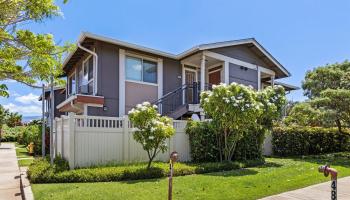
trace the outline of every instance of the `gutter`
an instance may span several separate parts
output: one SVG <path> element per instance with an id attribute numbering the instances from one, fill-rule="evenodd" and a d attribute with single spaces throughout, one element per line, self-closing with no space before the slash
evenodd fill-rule
<path id="1" fill-rule="evenodd" d="M 80 44 L 80 42 L 77 43 L 78 48 L 79 48 L 89 53 L 93 56 L 94 56 L 95 60 L 95 64 L 96 68 L 95 66 L 94 79 L 94 86 L 93 95 L 95 96 L 97 93 L 97 80 L 98 76 L 97 78 L 98 64 L 98 55 L 94 52 L 84 47 Z"/>

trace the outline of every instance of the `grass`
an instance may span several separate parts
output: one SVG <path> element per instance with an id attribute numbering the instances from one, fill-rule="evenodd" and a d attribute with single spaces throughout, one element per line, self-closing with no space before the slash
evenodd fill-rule
<path id="1" fill-rule="evenodd" d="M 317 172 L 318 166 L 328 162 L 333 167 L 337 169 L 340 177 L 350 176 L 350 153 L 344 154 L 335 154 L 323 156 L 300 158 L 266 158 L 266 164 L 258 167 L 249 168 L 224 172 L 210 173 L 206 174 L 175 177 L 173 185 L 173 199 L 242 199 L 246 200 L 259 198 L 295 189 L 322 182 L 329 181 L 330 177 L 326 178 L 321 174 Z M 134 181 L 116 182 L 85 183 L 55 184 L 32 184 L 35 199 L 39 200 L 44 199 L 73 199 L 77 200 L 82 199 L 133 199 L 137 200 L 146 199 L 167 199 L 167 178 L 154 179 Z"/>
<path id="2" fill-rule="evenodd" d="M 20 167 L 24 166 L 28 166 L 34 161 L 34 157 L 29 155 L 28 152 L 28 151 L 25 145 L 21 145 L 17 143 L 15 143 L 16 149 L 16 155 L 19 160 L 18 161 Z"/>

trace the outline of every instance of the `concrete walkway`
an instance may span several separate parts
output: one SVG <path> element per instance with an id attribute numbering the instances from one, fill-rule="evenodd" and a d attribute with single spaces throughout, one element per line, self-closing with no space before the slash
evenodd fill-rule
<path id="1" fill-rule="evenodd" d="M 21 195 L 20 182 L 20 173 L 16 156 L 15 147 L 16 146 L 12 143 L 1 143 L 0 148 L 0 200 L 20 200 L 22 199 Z"/>
<path id="2" fill-rule="evenodd" d="M 262 200 L 329 200 L 331 199 L 330 186 L 331 182 L 330 181 L 328 182 L 319 184 L 296 190 L 283 193 L 277 195 L 271 196 L 261 199 Z M 350 177 L 348 177 L 344 178 L 338 179 L 337 184 L 337 194 L 338 200 L 350 200 Z"/>

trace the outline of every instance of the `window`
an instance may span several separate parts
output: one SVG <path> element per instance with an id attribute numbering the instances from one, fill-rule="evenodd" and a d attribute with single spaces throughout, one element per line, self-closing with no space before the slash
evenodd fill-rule
<path id="1" fill-rule="evenodd" d="M 75 73 L 74 73 L 69 77 L 68 82 L 68 83 L 69 89 L 68 87 L 69 91 L 69 95 L 73 95 L 76 94 L 76 84 L 75 77 Z"/>
<path id="2" fill-rule="evenodd" d="M 126 59 L 126 79 L 128 80 L 132 80 L 144 82 L 153 83 L 157 83 L 157 63 L 139 58 L 127 56 Z"/>
<path id="3" fill-rule="evenodd" d="M 94 82 L 93 75 L 93 58 L 91 55 L 88 59 L 83 62 L 82 73 L 82 81 L 81 86 L 87 86 L 87 91 L 81 91 L 88 94 L 93 94 L 93 80 Z"/>

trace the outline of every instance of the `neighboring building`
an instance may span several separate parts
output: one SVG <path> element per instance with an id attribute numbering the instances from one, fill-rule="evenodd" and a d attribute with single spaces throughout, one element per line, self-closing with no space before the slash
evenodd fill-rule
<path id="1" fill-rule="evenodd" d="M 158 105 L 161 113 L 177 119 L 193 113 L 200 113 L 199 102 L 199 92 L 210 88 L 212 84 L 236 82 L 252 86 L 258 90 L 272 84 L 277 84 L 276 79 L 285 78 L 291 75 L 287 70 L 253 38 L 206 44 L 196 46 L 180 54 L 176 55 L 133 44 L 89 33 L 82 33 L 77 43 L 78 48 L 68 55 L 64 63 L 63 69 L 67 78 L 66 99 L 56 106 L 60 112 L 73 112 L 79 114 L 98 116 L 110 116 L 115 117 L 124 115 L 137 104 L 148 101 Z M 298 88 L 278 82 L 288 90 L 293 90 Z"/>
<path id="2" fill-rule="evenodd" d="M 63 87 L 55 87 L 54 90 L 54 118 L 62 116 L 60 115 L 65 115 L 65 112 L 60 112 L 56 107 L 61 103 L 66 100 L 66 92 L 65 94 L 66 89 Z M 44 109 L 45 121 L 48 127 L 50 126 L 50 114 L 52 105 L 50 93 L 50 88 L 45 88 L 44 93 Z M 39 100 L 40 101 L 42 101 L 42 95 L 40 95 Z"/>

